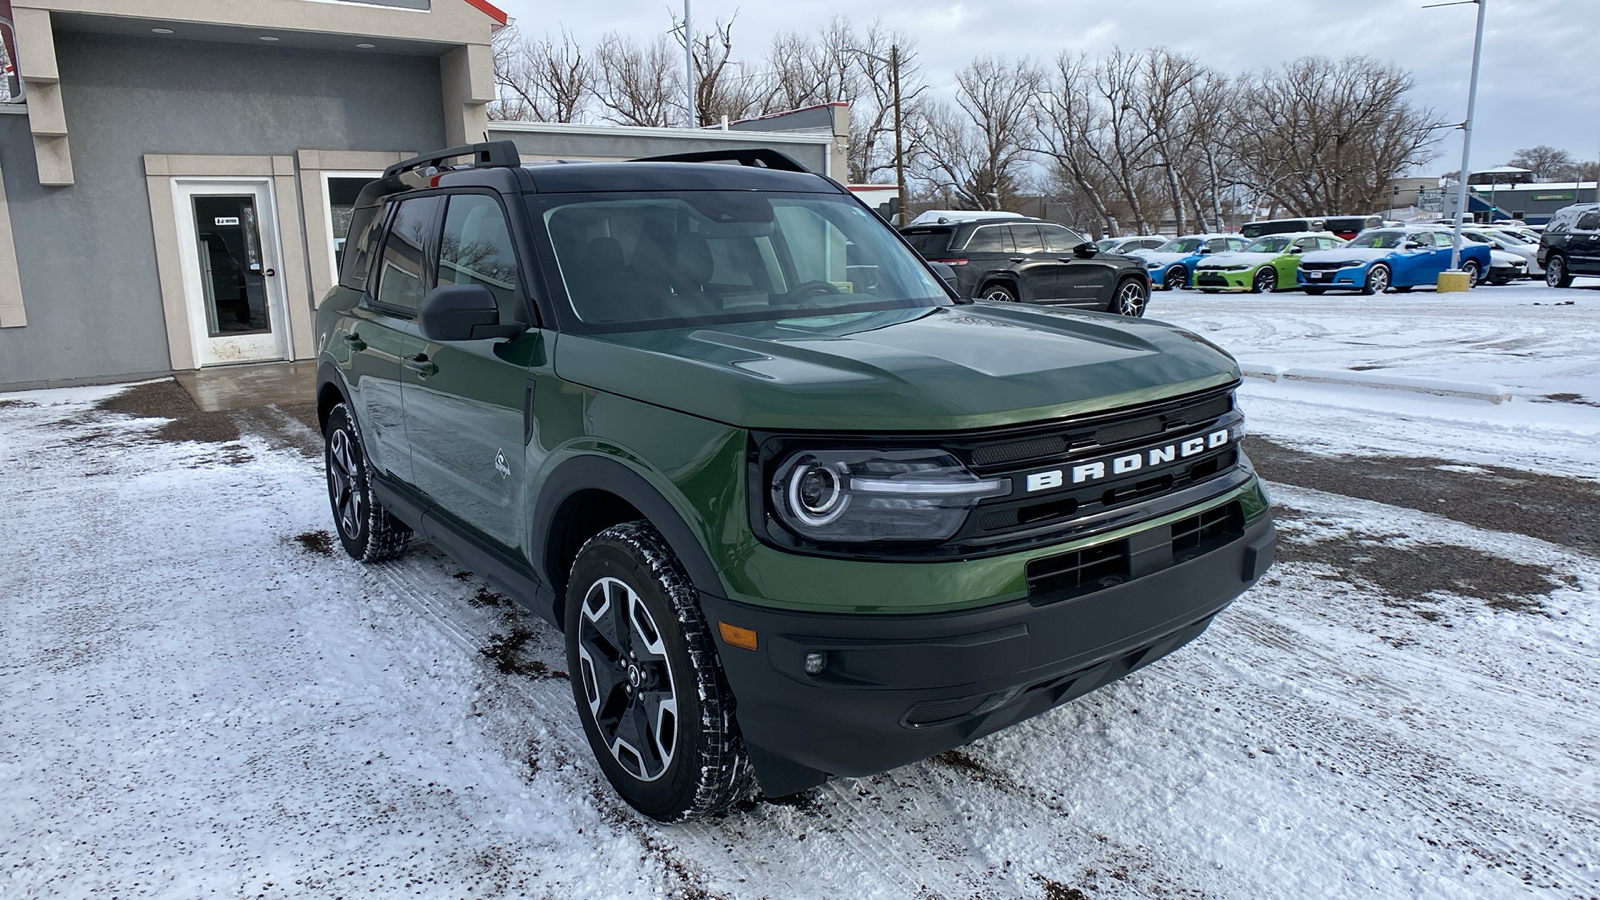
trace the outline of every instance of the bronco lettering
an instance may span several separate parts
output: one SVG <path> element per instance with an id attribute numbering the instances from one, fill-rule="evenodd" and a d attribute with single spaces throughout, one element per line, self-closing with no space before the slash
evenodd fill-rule
<path id="1" fill-rule="evenodd" d="M 1204 436 L 1141 451 L 1075 465 L 1071 469 L 1071 484 L 1080 484 L 1104 479 L 1109 474 L 1125 474 L 1157 467 L 1221 447 L 1230 442 L 1232 435 L 1228 429 L 1219 429 Z M 1030 474 L 1026 478 L 1026 492 L 1032 492 L 1061 487 L 1067 481 L 1065 470 L 1057 469 Z"/>

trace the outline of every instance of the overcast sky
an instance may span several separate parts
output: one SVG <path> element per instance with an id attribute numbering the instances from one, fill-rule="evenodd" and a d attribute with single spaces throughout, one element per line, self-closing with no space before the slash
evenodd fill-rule
<path id="1" fill-rule="evenodd" d="M 776 32 L 812 30 L 841 14 L 862 28 L 875 18 L 916 38 L 926 79 L 943 93 L 952 90 L 954 72 L 978 54 L 1000 54 L 1050 60 L 1063 50 L 1099 53 L 1117 45 L 1133 50 L 1162 45 L 1191 53 L 1226 73 L 1273 66 L 1301 55 L 1363 53 L 1400 64 L 1416 73 L 1415 99 L 1453 122 L 1465 117 L 1476 10 L 1472 4 L 1424 10 L 1427 0 L 978 0 L 969 3 L 944 0 L 793 0 L 754 2 L 731 0 L 691 0 L 697 22 L 736 15 L 734 57 L 759 61 Z M 1489 0 L 1472 161 L 1474 170 L 1502 163 L 1518 148 L 1548 143 L 1588 160 L 1600 156 L 1600 0 Z M 599 0 L 568 6 L 533 0 L 496 0 L 528 35 L 568 28 L 587 46 L 611 29 L 643 39 L 668 30 L 683 0 Z M 1457 130 L 1440 145 L 1441 155 L 1421 175 L 1457 169 L 1462 143 Z"/>

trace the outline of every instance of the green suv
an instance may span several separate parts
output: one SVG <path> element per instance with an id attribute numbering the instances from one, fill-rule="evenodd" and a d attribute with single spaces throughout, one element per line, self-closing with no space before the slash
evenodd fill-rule
<path id="1" fill-rule="evenodd" d="M 1276 541 L 1265 495 L 1241 448 L 1235 361 L 1205 339 L 1163 324 L 1093 312 L 962 301 L 894 230 L 837 184 L 765 149 L 602 164 L 522 165 L 509 142 L 454 149 L 392 166 L 358 198 L 338 283 L 318 308 L 319 396 L 330 500 L 343 547 L 365 562 L 398 556 L 414 534 L 434 543 L 562 631 L 577 712 L 600 767 L 622 797 L 645 815 L 672 822 L 725 811 L 753 794 L 788 795 L 838 775 L 871 775 L 959 746 L 1113 681 L 1190 641 L 1269 566 Z"/>

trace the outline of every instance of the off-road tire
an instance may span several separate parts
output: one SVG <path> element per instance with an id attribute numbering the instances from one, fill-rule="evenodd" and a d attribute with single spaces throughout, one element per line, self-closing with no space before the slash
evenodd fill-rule
<path id="1" fill-rule="evenodd" d="M 367 462 L 364 445 L 357 425 L 346 404 L 341 402 L 331 410 L 324 428 L 325 446 L 325 469 L 335 526 L 341 543 L 351 558 L 370 563 L 394 559 L 405 552 L 412 536 L 411 530 L 392 516 L 376 498 L 372 484 L 372 472 Z"/>
<path id="2" fill-rule="evenodd" d="M 1545 279 L 1547 286 L 1554 288 L 1567 288 L 1571 286 L 1573 278 L 1562 254 L 1552 254 L 1547 257 L 1545 265 Z"/>
<path id="3" fill-rule="evenodd" d="M 987 285 L 980 291 L 980 295 L 986 300 L 992 302 L 1017 302 L 1019 298 L 1015 288 L 1003 283 L 992 283 Z"/>
<path id="4" fill-rule="evenodd" d="M 1361 288 L 1361 293 L 1368 296 L 1386 291 L 1392 286 L 1392 275 L 1389 267 L 1381 263 L 1377 263 L 1369 268 L 1367 276 Z"/>
<path id="5" fill-rule="evenodd" d="M 665 823 L 683 822 L 722 814 L 753 796 L 754 774 L 735 717 L 735 702 L 722 670 L 717 649 L 698 603 L 697 593 L 664 538 L 646 521 L 635 521 L 611 526 L 588 540 L 579 551 L 571 570 L 564 616 L 568 667 L 576 709 L 597 762 L 617 793 L 643 815 Z M 621 718 L 637 705 L 644 710 L 644 683 L 661 686 L 662 659 L 651 659 L 644 631 L 655 630 L 674 707 L 670 756 L 654 777 L 641 777 L 623 766 L 626 748 L 614 752 L 591 704 L 592 693 L 602 713 L 623 704 L 613 736 L 622 738 Z M 606 640 L 592 615 L 585 624 L 586 610 L 603 609 L 617 599 L 643 607 L 642 626 L 635 625 L 634 610 L 627 612 L 626 647 L 617 646 L 619 661 L 625 664 L 638 652 L 637 669 L 654 668 L 641 679 L 636 698 L 625 677 L 608 685 L 605 680 L 623 670 L 617 665 L 596 675 L 596 669 L 608 665 L 596 641 Z M 632 760 L 645 776 L 651 775 L 646 759 L 634 752 Z M 618 583 L 634 595 L 629 599 Z"/>

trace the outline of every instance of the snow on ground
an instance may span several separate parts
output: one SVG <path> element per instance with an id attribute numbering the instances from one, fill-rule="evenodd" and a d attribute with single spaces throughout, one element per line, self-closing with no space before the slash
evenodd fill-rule
<path id="1" fill-rule="evenodd" d="M 1149 315 L 1194 330 L 1227 349 L 1245 364 L 1383 374 L 1503 385 L 1512 391 L 1513 401 L 1499 404 L 1386 389 L 1247 379 L 1241 393 L 1251 429 L 1298 448 L 1322 452 L 1434 455 L 1580 478 L 1600 477 L 1600 279 L 1577 279 L 1578 288 L 1558 290 L 1534 283 L 1480 287 L 1464 295 L 1422 291 L 1366 297 L 1358 295 L 1206 295 L 1191 291 L 1158 292 Z"/>
<path id="2" fill-rule="evenodd" d="M 319 460 L 251 435 L 223 444 L 159 440 L 160 422 L 96 410 L 113 388 L 0 395 L 0 486 L 7 537 L 0 544 L 0 896 L 532 897 L 691 896 L 758 897 L 1600 897 L 1599 560 L 1568 548 L 1423 512 L 1274 484 L 1285 544 L 1279 564 L 1194 644 L 1109 688 L 940 758 L 692 826 L 664 828 L 635 817 L 605 787 L 577 725 L 558 637 L 423 544 L 395 563 L 362 567 L 325 543 L 329 522 Z M 1261 384 L 1245 392 L 1253 430 L 1322 451 L 1432 455 L 1473 464 L 1490 406 L 1385 392 Z M 1309 365 L 1315 324 L 1330 344 L 1381 309 L 1438 302 L 1430 294 L 1352 302 L 1296 297 L 1214 299 L 1160 294 L 1157 312 L 1202 330 L 1243 356 L 1281 352 L 1294 365 Z M 1542 440 L 1555 474 L 1590 475 L 1598 459 L 1582 403 L 1537 403 L 1531 374 L 1510 407 L 1533 411 L 1503 434 Z M 1600 353 L 1559 333 L 1592 328 L 1597 297 L 1579 296 L 1579 319 L 1537 329 L 1575 370 Z M 1474 315 L 1533 332 L 1544 308 L 1482 303 L 1488 289 L 1452 313 L 1475 335 Z M 1458 378 L 1456 364 L 1418 351 L 1407 365 Z M 1319 367 L 1362 364 L 1351 347 L 1314 360 Z M 1461 366 L 1480 358 L 1439 342 Z M 1592 382 L 1571 391 L 1595 400 Z"/>

